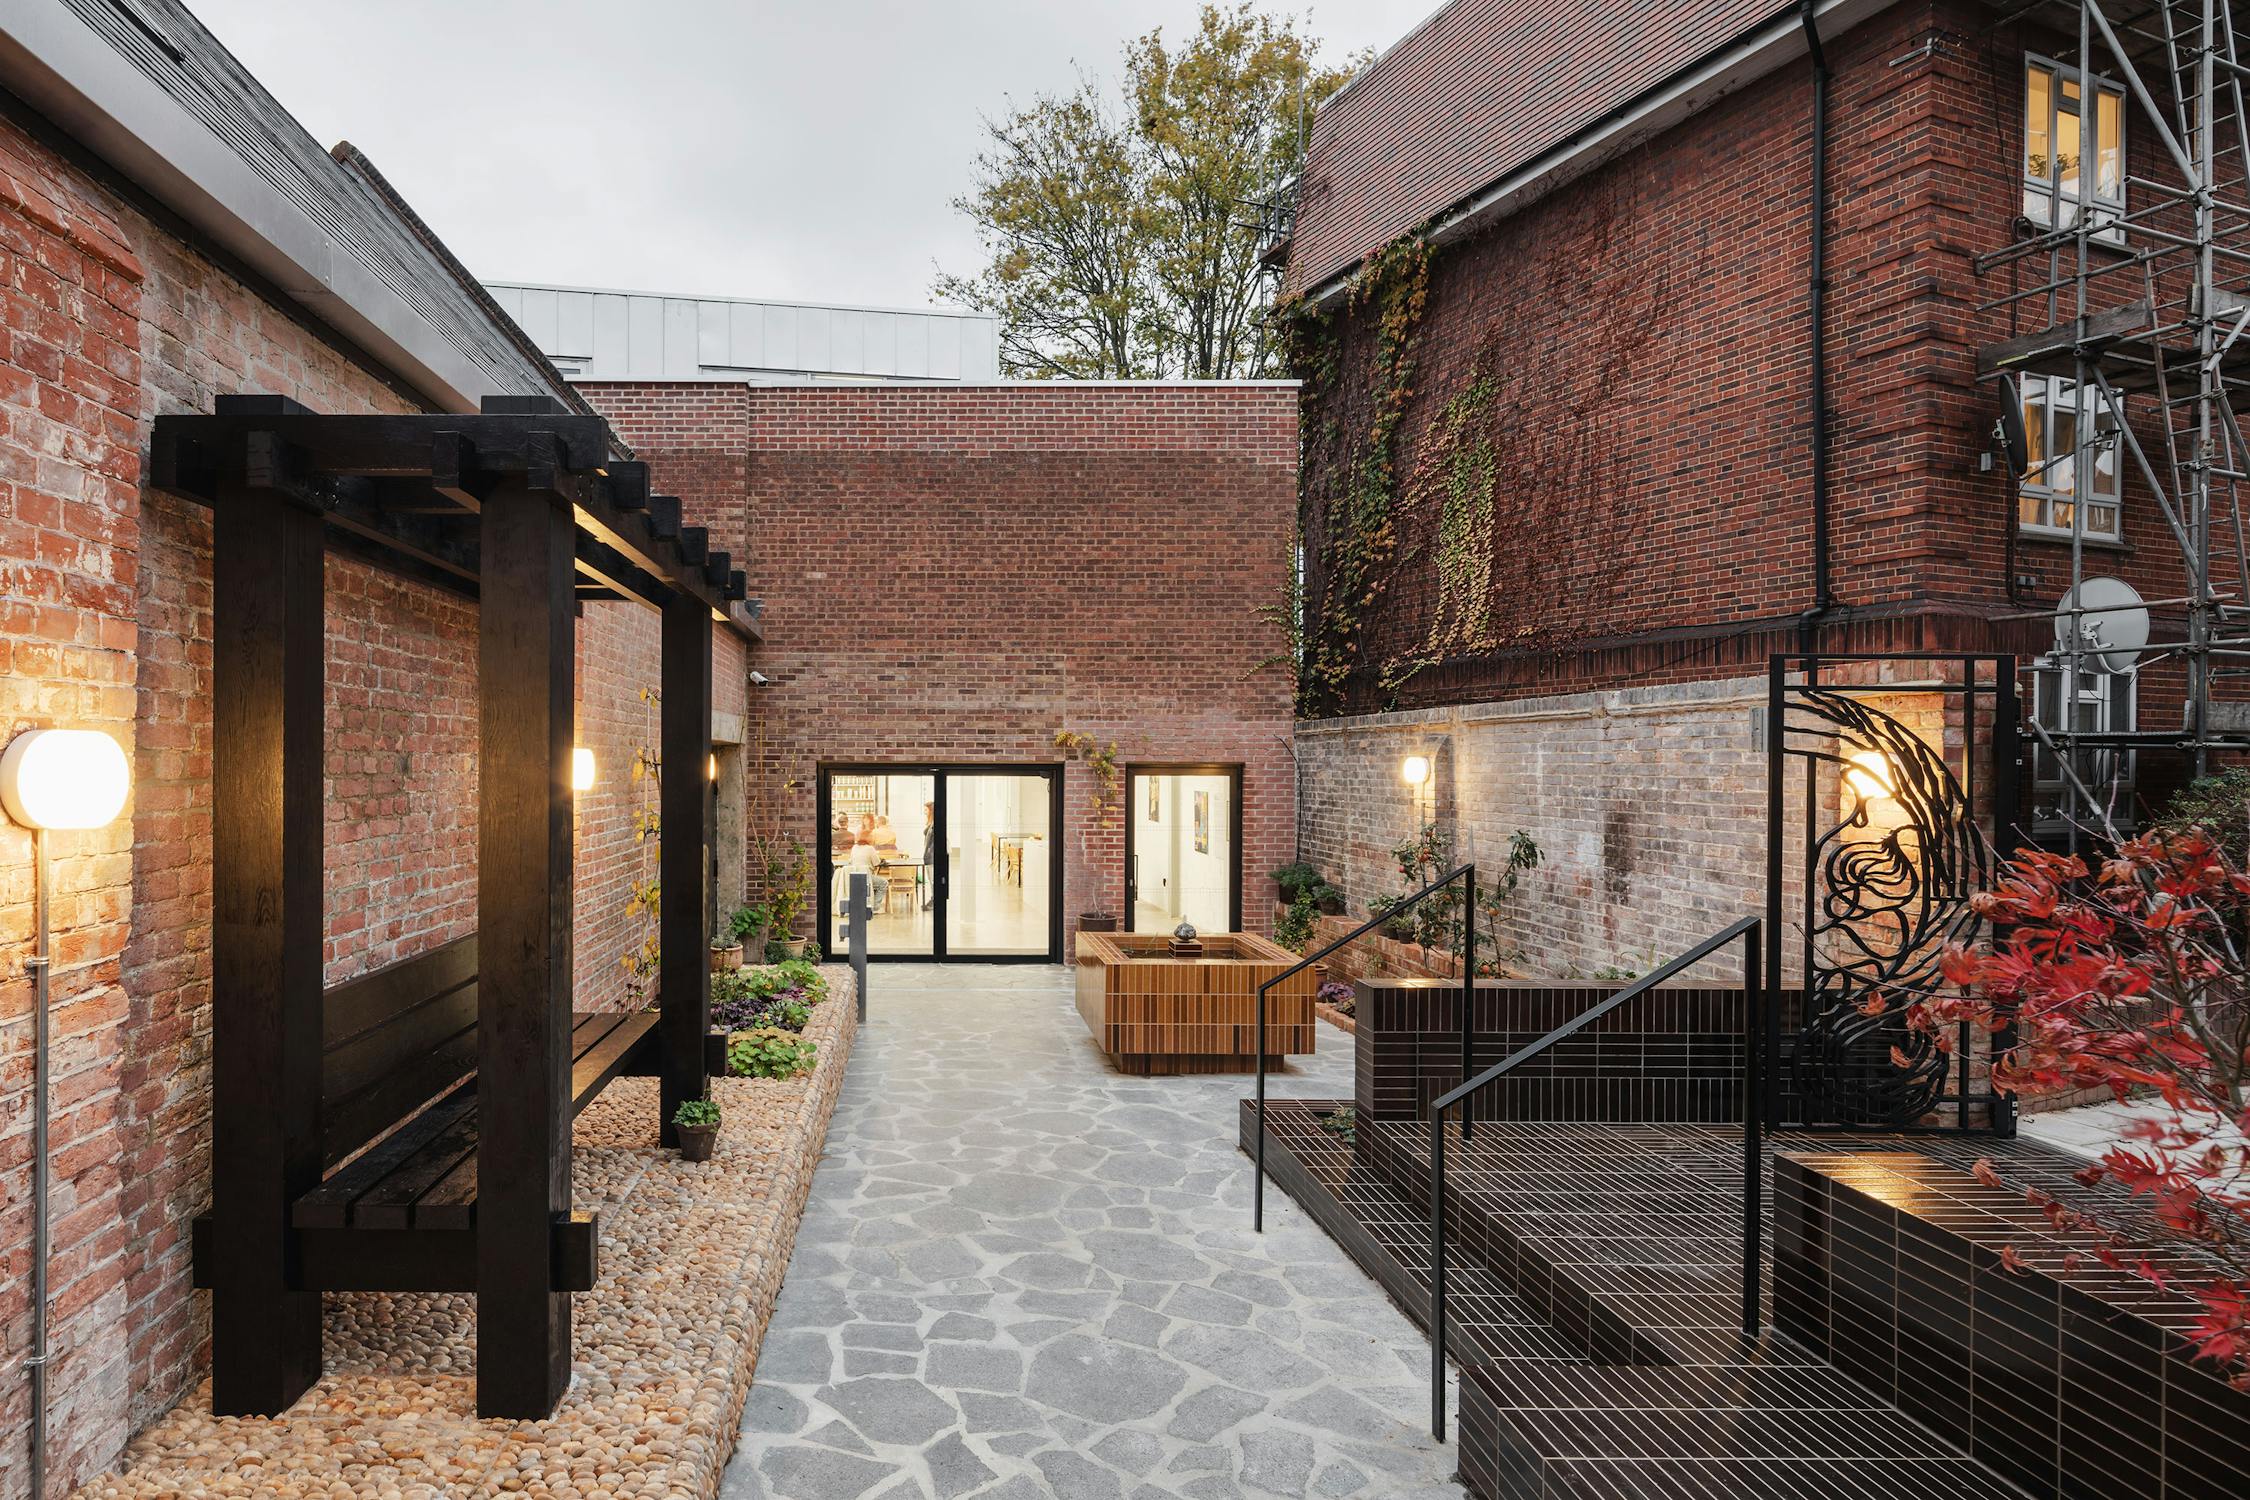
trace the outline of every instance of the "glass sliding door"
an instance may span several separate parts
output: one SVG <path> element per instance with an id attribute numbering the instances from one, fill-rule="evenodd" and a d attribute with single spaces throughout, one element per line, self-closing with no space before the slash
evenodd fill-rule
<path id="1" fill-rule="evenodd" d="M 1053 951 L 1053 888 L 1059 869 L 1051 810 L 1052 778 L 1047 774 L 947 772 L 944 776 L 948 878 L 946 882 L 945 946 L 949 957 L 1045 957 Z"/>
<path id="2" fill-rule="evenodd" d="M 844 932 L 849 874 L 862 871 L 870 876 L 869 954 L 890 957 L 936 957 L 934 809 L 937 779 L 931 771 L 865 771 L 825 773 L 820 801 L 826 828 L 822 853 L 823 887 L 827 893 L 826 927 L 840 939 Z M 843 946 L 824 939 L 824 950 Z"/>
<path id="3" fill-rule="evenodd" d="M 1241 926 L 1240 820 L 1241 769 L 1230 766 L 1129 768 L 1126 800 L 1127 930 L 1170 933 L 1184 919 L 1201 932 L 1239 931 Z"/>
<path id="4" fill-rule="evenodd" d="M 869 956 L 887 958 L 1048 960 L 1059 956 L 1061 882 L 1059 776 L 1056 767 L 823 767 L 817 804 L 825 832 L 819 853 L 820 883 L 826 894 L 819 934 L 824 950 L 840 956 L 845 947 L 848 880 L 855 870 L 870 875 Z"/>

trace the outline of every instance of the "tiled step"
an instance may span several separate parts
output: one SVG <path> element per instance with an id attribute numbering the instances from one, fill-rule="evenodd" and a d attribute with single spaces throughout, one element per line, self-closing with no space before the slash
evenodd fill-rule
<path id="1" fill-rule="evenodd" d="M 1989 1500 L 2018 1495 L 1942 1440 L 1830 1367 L 1767 1362 L 1770 1355 L 1795 1358 L 1784 1342 L 1738 1367 L 1686 1368 L 1500 1363 L 1465 1370 L 1460 1403 L 1463 1476 L 1484 1500 L 1572 1500 L 1576 1497 L 1766 1496 L 1824 1500 L 1974 1496 Z"/>

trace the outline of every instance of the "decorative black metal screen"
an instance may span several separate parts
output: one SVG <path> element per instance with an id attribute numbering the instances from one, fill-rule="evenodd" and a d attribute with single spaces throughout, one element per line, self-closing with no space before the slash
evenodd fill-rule
<path id="1" fill-rule="evenodd" d="M 2001 851 L 2013 848 L 2018 746 L 2015 660 L 2005 655 L 1781 655 L 1771 659 L 1768 716 L 1767 1046 L 1772 1120 L 1810 1128 L 2012 1130 L 2012 1112 L 1983 1079 L 1983 1042 L 1962 1034 L 1948 1047 L 1905 1026 L 1906 1007 L 1942 983 L 1938 962 L 1947 944 L 1972 940 L 1981 928 L 1970 898 L 1988 885 Z"/>

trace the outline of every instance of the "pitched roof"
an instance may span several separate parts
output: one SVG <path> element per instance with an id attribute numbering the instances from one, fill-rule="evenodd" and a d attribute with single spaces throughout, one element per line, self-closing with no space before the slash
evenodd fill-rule
<path id="1" fill-rule="evenodd" d="M 1454 0 L 1370 64 L 1315 115 L 1291 255 L 1289 285 L 1300 290 L 1318 286 L 1415 226 L 1464 200 L 1746 32 L 1797 7 L 1781 0 Z"/>

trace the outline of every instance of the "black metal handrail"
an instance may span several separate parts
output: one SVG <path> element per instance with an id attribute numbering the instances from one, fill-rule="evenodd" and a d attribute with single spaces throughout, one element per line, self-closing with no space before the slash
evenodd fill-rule
<path id="1" fill-rule="evenodd" d="M 1430 1169 L 1432 1275 L 1429 1323 L 1432 1343 L 1432 1434 L 1441 1442 L 1445 1436 L 1446 1289 L 1445 1224 L 1445 1115 L 1449 1109 L 1461 1108 L 1464 1142 L 1468 1139 L 1469 1100 L 1475 1093 L 1602 1017 L 1659 986 L 1738 939 L 1744 943 L 1744 1130 L 1745 1211 L 1743 1327 L 1747 1336 L 1756 1337 L 1760 1324 L 1759 1216 L 1762 1185 L 1762 1026 L 1759 1014 L 1762 979 L 1761 918 L 1752 915 L 1707 938 L 1661 968 L 1631 984 L 1434 1100 L 1429 1107 L 1431 1146 Z M 1464 987 L 1463 1014 L 1467 1014 L 1472 982 Z"/>
<path id="2" fill-rule="evenodd" d="M 1262 1233 L 1265 1174 L 1266 1048 L 1267 993 L 1271 988 L 1300 974 L 1347 945 L 1416 906 L 1457 879 L 1465 880 L 1463 961 L 1465 973 L 1460 1039 L 1464 1074 L 1471 1064 L 1471 1025 L 1466 995 L 1473 990 L 1475 951 L 1476 865 L 1472 862 L 1454 868 L 1415 893 L 1263 983 L 1256 992 L 1254 1045 L 1256 1050 L 1256 1104 L 1254 1208 L 1254 1231 Z M 1463 1114 L 1464 1131 L 1469 1125 L 1467 1110 Z"/>

